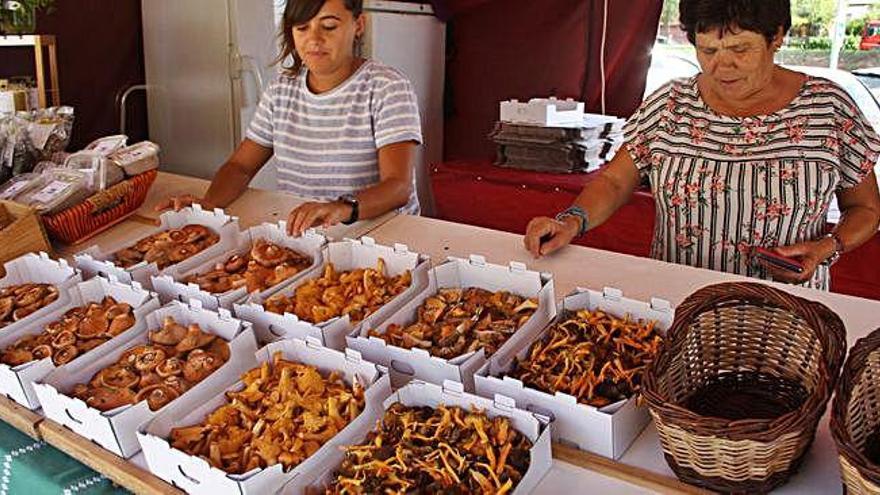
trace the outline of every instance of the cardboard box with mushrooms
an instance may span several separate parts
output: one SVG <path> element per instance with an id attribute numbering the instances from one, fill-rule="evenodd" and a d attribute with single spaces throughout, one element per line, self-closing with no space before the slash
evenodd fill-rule
<path id="1" fill-rule="evenodd" d="M 82 281 L 80 273 L 68 264 L 66 260 L 53 260 L 45 253 L 27 254 L 3 264 L 6 274 L 0 281 L 0 335 L 16 331 L 18 329 L 32 325 L 37 320 L 67 304 L 70 298 L 66 289 Z"/>
<path id="2" fill-rule="evenodd" d="M 163 273 L 169 269 L 186 270 L 231 250 L 239 233 L 237 218 L 228 216 L 221 210 L 205 211 L 197 204 L 179 211 L 163 213 L 160 218 L 161 224 L 155 231 L 133 243 L 129 240 L 102 250 L 94 246 L 74 256 L 74 260 L 86 279 L 99 274 L 112 275 L 125 282 L 136 281 L 146 288 L 152 289 L 152 277 Z"/>
<path id="3" fill-rule="evenodd" d="M 232 249 L 195 267 L 184 270 L 172 269 L 152 278 L 152 286 L 164 301 L 179 299 L 199 299 L 207 309 L 223 308 L 232 309 L 235 302 L 243 302 L 251 292 L 266 297 L 323 266 L 323 248 L 327 239 L 311 230 L 298 237 L 289 237 L 286 233 L 286 221 L 278 224 L 265 224 L 253 227 L 239 234 Z"/>
<path id="4" fill-rule="evenodd" d="M 83 362 L 100 356 L 136 337 L 146 331 L 146 315 L 159 308 L 159 302 L 155 295 L 143 289 L 137 284 L 129 285 L 97 277 L 68 289 L 69 303 L 36 320 L 32 324 L 11 332 L 0 332 L 0 392 L 26 407 L 36 409 L 40 407 L 33 385 L 60 366 L 79 361 Z"/>
<path id="5" fill-rule="evenodd" d="M 179 404 L 172 405 L 140 432 L 139 436 L 149 468 L 154 474 L 193 494 L 241 493 L 246 494 L 275 493 L 290 480 L 321 467 L 326 452 L 338 452 L 343 446 L 357 441 L 356 433 L 373 425 L 374 416 L 365 412 L 369 407 L 377 408 L 391 393 L 389 378 L 381 375 L 373 364 L 361 359 L 355 351 L 344 353 L 321 346 L 317 339 L 295 339 L 273 343 L 258 351 L 251 360 L 252 368 L 240 375 L 224 372 L 224 385 L 202 393 L 202 401 L 195 407 Z"/>
<path id="6" fill-rule="evenodd" d="M 46 416 L 122 457 L 129 458 L 140 450 L 136 435 L 136 428 L 155 417 L 163 408 L 177 400 L 190 400 L 216 380 L 215 374 L 220 370 L 244 371 L 243 356 L 253 355 L 257 347 L 250 324 L 234 318 L 226 309 L 214 312 L 203 309 L 197 300 L 188 305 L 175 301 L 147 315 L 146 324 L 148 331 L 94 360 L 70 363 L 57 369 L 34 387 Z"/>
<path id="7" fill-rule="evenodd" d="M 356 241 L 350 240 L 327 244 L 324 253 L 324 266 L 270 296 L 252 295 L 246 303 L 234 305 L 236 316 L 252 322 L 258 337 L 263 343 L 283 339 L 312 337 L 320 340 L 325 346 L 340 350 L 345 348 L 345 336 L 359 326 L 365 317 L 369 316 L 380 321 L 392 314 L 426 285 L 429 266 L 427 258 L 411 252 L 404 245 L 386 246 L 377 245 L 374 240 L 366 237 Z"/>
<path id="8" fill-rule="evenodd" d="M 464 383 L 466 390 L 473 391 L 473 374 L 487 362 L 512 356 L 543 329 L 557 315 L 551 276 L 528 270 L 521 263 L 512 263 L 508 266 L 488 264 L 482 257 L 474 256 L 467 260 L 453 258 L 429 272 L 429 285 L 416 297 L 407 302 L 399 311 L 385 321 L 368 318 L 359 330 L 348 337 L 348 346 L 359 351 L 368 359 L 390 369 L 395 382 L 399 379 L 416 378 L 433 383 L 454 380 Z"/>
<path id="9" fill-rule="evenodd" d="M 493 400 L 465 393 L 460 383 L 448 381 L 442 386 L 414 380 L 387 399 L 381 409 L 372 411 L 376 421 L 362 430 L 358 440 L 343 451 L 328 452 L 319 469 L 296 478 L 284 488 L 283 495 L 307 493 L 346 494 L 399 493 L 527 494 L 532 492 L 551 466 L 550 425 L 544 423 L 529 412 L 515 408 L 511 399 L 499 395 Z"/>
<path id="10" fill-rule="evenodd" d="M 486 364 L 475 376 L 476 393 L 489 397 L 500 394 L 513 398 L 519 407 L 554 418 L 553 438 L 611 458 L 619 458 L 648 423 L 649 417 L 647 409 L 638 405 L 637 398 L 642 372 L 662 346 L 666 329 L 671 325 L 675 313 L 669 303 L 660 299 L 643 302 L 625 298 L 619 290 L 607 288 L 602 293 L 581 289 L 565 298 L 558 318 L 510 359 Z"/>

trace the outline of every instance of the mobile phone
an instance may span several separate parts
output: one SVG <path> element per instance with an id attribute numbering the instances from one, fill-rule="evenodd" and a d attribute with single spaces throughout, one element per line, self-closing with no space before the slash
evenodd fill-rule
<path id="1" fill-rule="evenodd" d="M 797 273 L 804 273 L 804 267 L 800 262 L 795 259 L 780 255 L 766 248 L 760 247 L 755 248 L 754 256 L 758 259 L 772 266 Z"/>

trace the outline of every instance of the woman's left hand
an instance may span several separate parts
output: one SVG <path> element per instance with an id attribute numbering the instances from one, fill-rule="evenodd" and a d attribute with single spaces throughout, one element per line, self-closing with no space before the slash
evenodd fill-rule
<path id="1" fill-rule="evenodd" d="M 761 262 L 775 281 L 797 284 L 806 282 L 812 278 L 818 266 L 833 253 L 834 248 L 832 240 L 825 238 L 815 241 L 811 241 L 785 246 L 779 246 L 773 249 L 778 255 L 796 259 L 803 265 L 804 269 L 802 273 L 786 270 Z"/>
<path id="2" fill-rule="evenodd" d="M 287 226 L 288 234 L 297 237 L 308 229 L 319 225 L 327 228 L 336 225 L 349 218 L 352 213 L 352 206 L 339 202 L 307 202 L 297 207 L 289 213 Z"/>

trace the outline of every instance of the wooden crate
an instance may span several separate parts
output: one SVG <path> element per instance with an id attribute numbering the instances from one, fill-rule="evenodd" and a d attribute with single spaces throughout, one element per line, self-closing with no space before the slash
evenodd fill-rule
<path id="1" fill-rule="evenodd" d="M 51 245 L 40 219 L 34 210 L 24 205 L 7 201 L 0 201 L 0 277 L 5 276 L 5 271 L 2 264 L 30 252 L 44 251 L 51 254 Z"/>

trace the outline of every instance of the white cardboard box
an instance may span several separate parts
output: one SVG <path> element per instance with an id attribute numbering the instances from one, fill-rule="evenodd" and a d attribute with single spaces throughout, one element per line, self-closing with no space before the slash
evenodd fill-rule
<path id="1" fill-rule="evenodd" d="M 412 285 L 374 313 L 374 320 L 382 321 L 391 315 L 417 294 L 427 283 L 430 262 L 427 257 L 409 251 L 405 245 L 397 244 L 392 247 L 377 245 L 372 238 L 363 237 L 359 240 L 348 240 L 327 244 L 324 258 L 325 262 L 333 263 L 338 272 L 353 270 L 359 268 L 376 267 L 380 258 L 384 260 L 387 275 L 396 276 L 410 269 L 412 277 Z M 284 339 L 312 337 L 318 339 L 324 346 L 339 350 L 345 349 L 345 337 L 359 326 L 351 323 L 347 315 L 316 324 L 301 320 L 295 315 L 288 313 L 281 315 L 266 311 L 263 306 L 264 296 L 252 295 L 246 303 L 234 305 L 236 316 L 253 323 L 258 340 L 265 343 Z M 290 295 L 301 285 L 310 280 L 321 276 L 324 267 L 320 267 L 275 293 Z"/>
<path id="2" fill-rule="evenodd" d="M 434 408 L 440 405 L 455 406 L 470 410 L 475 407 L 484 411 L 488 417 L 504 416 L 510 418 L 513 427 L 527 437 L 533 444 L 531 452 L 529 469 L 512 493 L 519 495 L 531 493 L 550 469 L 552 463 L 551 446 L 551 425 L 544 422 L 531 413 L 516 408 L 512 399 L 496 395 L 495 401 L 463 392 L 461 383 L 448 381 L 442 386 L 416 380 L 403 387 L 384 401 L 384 406 L 373 411 L 374 416 L 371 421 L 364 422 L 350 445 L 362 442 L 392 404 L 399 402 L 408 407 L 428 406 Z M 323 451 L 323 458 L 317 468 L 296 477 L 282 490 L 282 495 L 300 495 L 307 492 L 314 493 L 323 493 L 323 489 L 332 481 L 334 473 L 344 460 L 344 451 L 340 449 Z"/>
<path id="3" fill-rule="evenodd" d="M 217 263 L 223 263 L 234 254 L 244 254 L 250 251 L 254 243 L 259 239 L 264 239 L 278 245 L 287 247 L 302 254 L 310 256 L 313 260 L 312 264 L 294 276 L 257 294 L 261 297 L 265 298 L 299 279 L 323 265 L 323 246 L 327 243 L 326 238 L 310 229 L 300 237 L 289 237 L 286 232 L 286 221 L 275 224 L 263 223 L 238 234 L 231 250 L 198 265 L 184 270 L 176 267 L 168 268 L 162 275 L 152 276 L 152 286 L 163 301 L 178 300 L 186 301 L 192 299 L 200 300 L 205 308 L 215 310 L 220 307 L 231 310 L 234 303 L 243 302 L 249 295 L 245 286 L 220 294 L 214 294 L 200 289 L 198 285 L 193 283 L 186 284 L 181 281 L 193 275 L 202 274 L 213 269 Z"/>
<path id="4" fill-rule="evenodd" d="M 196 204 L 176 212 L 164 212 L 160 218 L 161 222 L 159 227 L 143 237 L 163 231 L 180 228 L 190 224 L 204 225 L 220 236 L 220 240 L 215 244 L 179 263 L 160 271 L 156 264 L 143 261 L 128 268 L 123 268 L 115 263 L 114 255 L 117 251 L 134 245 L 139 239 L 134 241 L 130 240 L 111 246 L 106 246 L 104 252 L 95 245 L 74 256 L 77 266 L 83 273 L 84 278 L 90 278 L 96 275 L 113 275 L 123 282 L 138 281 L 144 288 L 152 289 L 151 277 L 171 269 L 184 270 L 197 266 L 232 249 L 239 229 L 237 217 L 228 216 L 221 210 L 205 211 L 200 205 Z"/>
<path id="5" fill-rule="evenodd" d="M 0 334 L 5 334 L 13 332 L 20 328 L 32 326 L 38 320 L 66 305 L 70 298 L 66 289 L 82 281 L 81 273 L 73 267 L 71 267 L 65 259 L 55 260 L 51 259 L 45 251 L 38 254 L 30 253 L 21 256 L 4 264 L 6 275 L 0 281 L 0 288 L 16 285 L 31 283 L 41 283 L 53 285 L 59 290 L 59 296 L 57 300 L 22 319 L 0 329 Z"/>
<path id="6" fill-rule="evenodd" d="M 370 410 L 380 408 L 383 400 L 392 393 L 388 376 L 381 376 L 375 365 L 364 360 L 354 351 L 341 352 L 321 346 L 318 340 L 311 338 L 307 341 L 295 339 L 273 343 L 259 350 L 250 360 L 250 369 L 271 361 L 274 354 L 280 351 L 285 359 L 317 367 L 323 374 L 339 370 L 348 384 L 352 384 L 355 376 L 365 387 L 365 410 L 356 419 L 320 448 L 316 453 L 288 472 L 284 472 L 281 464 L 264 469 L 256 469 L 241 475 L 229 474 L 212 466 L 206 461 L 171 447 L 167 440 L 173 428 L 198 424 L 209 414 L 226 403 L 225 390 L 242 390 L 244 386 L 237 374 L 224 371 L 222 380 L 214 383 L 211 389 L 201 390 L 199 402 L 171 404 L 154 420 L 139 431 L 138 436 L 151 472 L 175 486 L 193 494 L 214 495 L 224 493 L 251 495 L 274 493 L 300 473 L 320 469 L 324 451 L 336 452 L 343 446 L 357 441 L 357 433 L 372 426 L 375 413 Z"/>
<path id="7" fill-rule="evenodd" d="M 87 362 L 101 356 L 126 343 L 146 331 L 146 315 L 158 309 L 160 305 L 157 297 L 152 293 L 142 289 L 136 282 L 131 285 L 123 284 L 117 281 L 97 277 L 69 288 L 69 300 L 64 306 L 42 316 L 27 326 L 11 332 L 7 331 L 0 332 L 0 350 L 4 350 L 23 337 L 43 333 L 46 325 L 60 319 L 67 310 L 94 302 L 101 302 L 105 296 L 111 296 L 119 302 L 125 302 L 133 307 L 136 321 L 135 325 L 119 335 L 83 355 L 77 356 L 71 363 Z M 33 387 L 34 383 L 42 379 L 57 368 L 50 357 L 15 367 L 0 363 L 0 392 L 23 406 L 33 410 L 39 409 L 40 404 Z"/>
<path id="8" fill-rule="evenodd" d="M 534 98 L 524 103 L 517 100 L 501 101 L 500 106 L 500 121 L 510 123 L 532 125 L 547 127 L 554 127 L 566 125 L 583 125 L 585 104 L 571 99 L 560 100 L 552 98 Z"/>
<path id="9" fill-rule="evenodd" d="M 468 391 L 474 391 L 473 374 L 488 362 L 508 361 L 523 347 L 529 345 L 556 316 L 556 305 L 551 275 L 528 270 L 524 263 L 512 262 L 507 266 L 488 264 L 483 257 L 472 255 L 468 260 L 453 258 L 429 272 L 429 285 L 416 297 L 407 302 L 399 311 L 383 321 L 378 319 L 367 318 L 357 331 L 350 334 L 347 340 L 348 347 L 359 351 L 367 359 L 388 368 L 395 383 L 410 377 L 440 385 L 446 380 L 462 382 Z M 431 355 L 427 350 L 415 348 L 409 350 L 395 346 L 378 337 L 367 335 L 372 328 L 383 334 L 391 324 L 406 326 L 417 321 L 419 308 L 427 298 L 435 295 L 441 288 L 465 288 L 476 287 L 495 292 L 503 290 L 528 298 L 537 298 L 539 306 L 533 316 L 520 328 L 488 359 L 482 349 L 449 360 Z"/>
<path id="10" fill-rule="evenodd" d="M 520 380 L 505 375 L 513 368 L 513 360 L 487 363 L 475 376 L 476 391 L 479 395 L 490 397 L 498 394 L 513 398 L 519 408 L 531 411 L 554 419 L 553 440 L 595 453 L 618 460 L 648 423 L 650 418 L 646 407 L 639 406 L 635 397 L 601 408 L 578 403 L 576 397 L 563 393 L 551 394 L 525 386 Z M 653 299 L 648 303 L 625 298 L 618 289 L 606 288 L 603 293 L 584 289 L 579 289 L 565 298 L 558 318 L 563 318 L 566 311 L 576 311 L 581 309 L 600 310 L 614 317 L 622 318 L 628 315 L 633 319 L 652 320 L 657 321 L 656 328 L 664 333 L 672 323 L 674 312 L 667 300 Z M 533 344 L 543 338 L 550 329 L 549 325 L 545 330 L 531 340 L 526 346 L 522 347 L 516 357 L 520 359 L 526 358 Z"/>
<path id="11" fill-rule="evenodd" d="M 117 361 L 126 350 L 132 347 L 148 343 L 149 335 L 145 332 L 123 346 L 117 348 L 98 359 L 82 363 L 73 363 L 60 367 L 50 374 L 43 382 L 34 385 L 46 417 L 91 440 L 123 458 L 129 458 L 141 450 L 136 435 L 137 428 L 152 419 L 161 411 L 151 411 L 145 401 L 104 412 L 87 406 L 84 401 L 65 395 L 75 384 L 88 382 L 94 374 Z M 233 318 L 227 310 L 220 309 L 217 313 L 204 310 L 198 301 L 191 301 L 190 305 L 173 302 L 147 315 L 147 329 L 159 329 L 165 316 L 171 316 L 179 323 L 185 325 L 196 323 L 205 331 L 217 335 L 230 343 L 230 359 L 220 368 L 170 403 L 166 408 L 178 401 L 188 402 L 222 379 L 222 370 L 229 370 L 237 374 L 247 370 L 247 356 L 252 356 L 256 349 L 256 344 L 250 324 Z"/>

